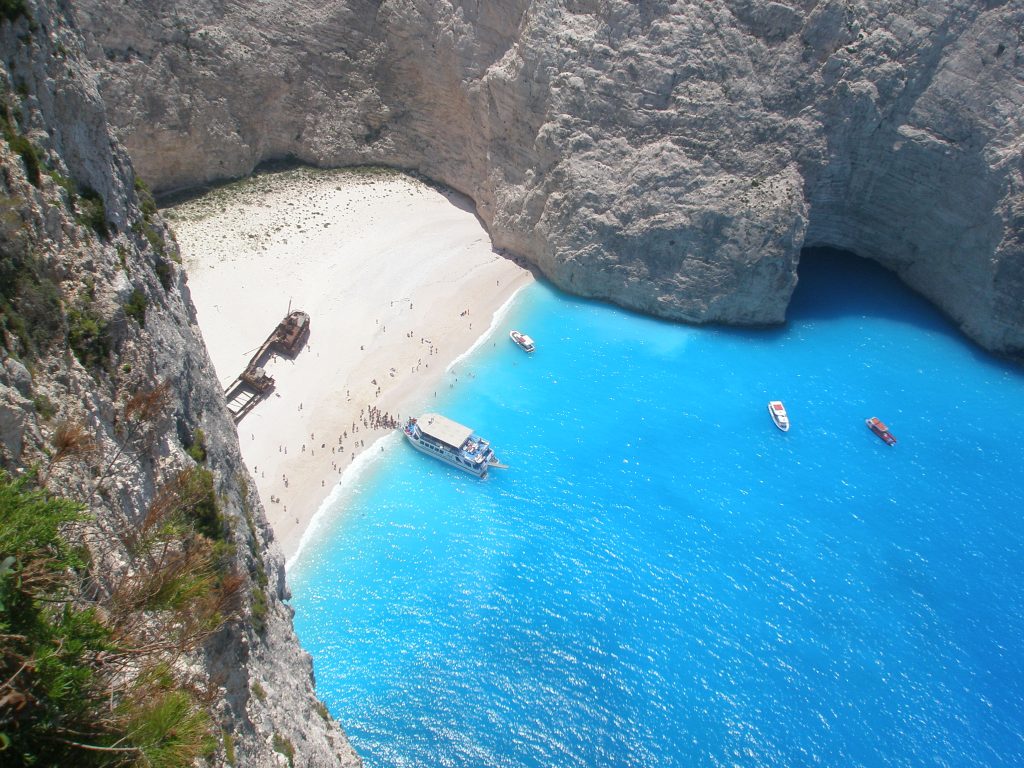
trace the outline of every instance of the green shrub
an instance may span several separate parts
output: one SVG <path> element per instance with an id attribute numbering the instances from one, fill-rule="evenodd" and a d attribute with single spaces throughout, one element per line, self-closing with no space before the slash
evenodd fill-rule
<path id="1" fill-rule="evenodd" d="M 100 713 L 105 702 L 89 660 L 110 647 L 109 633 L 91 610 L 76 610 L 63 600 L 68 596 L 70 576 L 85 565 L 84 553 L 67 545 L 60 535 L 61 527 L 83 518 L 80 507 L 67 500 L 51 498 L 40 491 L 30 490 L 25 479 L 14 481 L 0 474 L 0 618 L 0 679 L 4 680 L 8 706 L 0 708 L 0 743 L 6 745 L 5 753 L 30 765 L 58 765 L 83 756 L 80 750 L 69 745 L 66 733 L 75 733 L 88 738 L 103 739 Z M 87 757 L 80 765 L 96 765 L 97 759 Z"/>
<path id="2" fill-rule="evenodd" d="M 165 255 L 166 243 L 161 233 L 147 221 L 141 224 L 141 231 L 154 251 L 160 256 Z"/>
<path id="3" fill-rule="evenodd" d="M 326 722 L 331 722 L 331 717 L 327 707 L 323 703 L 322 701 L 318 700 L 314 704 L 315 709 L 321 718 Z"/>
<path id="4" fill-rule="evenodd" d="M 106 239 L 110 237 L 110 228 L 107 218 L 104 201 L 98 192 L 87 185 L 78 186 L 72 180 L 53 170 L 50 174 L 51 179 L 66 192 L 68 207 L 76 213 L 76 219 L 79 223 L 92 229 L 98 235 Z M 118 251 L 121 255 L 124 247 L 118 245 Z M 125 267 L 125 262 L 122 254 L 122 267 Z"/>
<path id="5" fill-rule="evenodd" d="M 191 458 L 198 464 L 204 464 L 207 452 L 205 438 L 205 434 L 201 428 L 196 428 L 193 435 L 193 442 L 187 447 L 186 451 Z"/>
<path id="6" fill-rule="evenodd" d="M 131 745 L 141 754 L 135 764 L 152 768 L 179 768 L 192 765 L 196 759 L 211 754 L 216 746 L 210 728 L 210 719 L 207 713 L 196 705 L 191 696 L 180 690 L 171 690 L 150 695 L 134 703 L 128 718 L 128 730 Z"/>
<path id="7" fill-rule="evenodd" d="M 34 272 L 30 275 L 26 275 L 18 287 L 19 294 L 15 302 L 17 310 L 26 322 L 27 340 L 33 350 L 40 351 L 49 347 L 60 334 L 62 327 L 62 313 L 59 289 L 54 281 L 39 272 Z"/>
<path id="8" fill-rule="evenodd" d="M 56 407 L 45 394 L 39 393 L 34 396 L 33 401 L 35 409 L 39 416 L 45 420 L 53 418 L 57 411 Z"/>
<path id="9" fill-rule="evenodd" d="M 293 768 L 294 764 L 294 747 L 290 740 L 275 732 L 273 739 L 273 749 L 287 758 L 289 766 L 289 768 Z"/>
<path id="10" fill-rule="evenodd" d="M 34 186 L 39 187 L 41 182 L 41 169 L 42 163 L 39 152 L 33 143 L 26 136 L 19 134 L 14 134 L 7 137 L 8 142 L 12 149 L 21 157 L 26 169 L 26 176 Z"/>
<path id="11" fill-rule="evenodd" d="M 24 0 L 0 0 L 0 17 L 7 19 L 13 22 L 22 16 L 28 16 L 28 10 Z"/>
<path id="12" fill-rule="evenodd" d="M 50 497 L 41 491 L 30 489 L 26 479 L 14 480 L 0 472 L 0 519 L 4 522 L 0 527 L 0 551 L 6 555 L 15 554 L 19 560 L 35 558 L 49 560 L 60 568 L 79 568 L 85 565 L 84 554 L 79 550 L 69 547 L 59 535 L 61 525 L 85 519 L 80 506 L 68 500 Z"/>
<path id="13" fill-rule="evenodd" d="M 42 261 L 33 254 L 30 236 L 19 212 L 19 200 L 0 196 L 0 324 L 18 339 L 17 348 L 9 350 L 16 354 L 34 358 L 52 343 L 63 337 L 63 315 L 58 287 L 49 276 Z"/>
<path id="14" fill-rule="evenodd" d="M 234 740 L 233 736 L 230 732 L 222 730 L 222 737 L 225 754 L 225 760 L 229 766 L 236 766 L 236 757 L 234 745 Z"/>
<path id="15" fill-rule="evenodd" d="M 251 621 L 253 627 L 257 634 L 262 635 L 266 627 L 266 619 L 268 612 L 268 604 L 265 592 L 261 587 L 253 590 L 252 596 Z"/>
<path id="16" fill-rule="evenodd" d="M 55 765 L 175 768 L 193 765 L 216 748 L 209 716 L 193 694 L 176 683 L 168 662 L 147 658 L 149 651 L 120 647 L 96 610 L 75 608 L 87 573 L 87 553 L 66 543 L 61 530 L 85 517 L 77 504 L 30 489 L 27 478 L 14 481 L 0 473 L 0 638 L 0 680 L 3 686 L 0 715 L 0 763 L 6 765 L 46 766 Z M 204 567 L 182 567 L 178 585 L 192 585 L 192 595 L 170 594 L 154 601 L 148 581 L 136 594 L 147 596 L 140 605 L 176 609 L 171 620 L 175 627 L 190 625 L 202 637 L 206 621 L 219 621 L 218 612 L 229 605 L 235 579 L 212 571 L 212 558 L 200 554 L 186 565 L 204 562 Z M 118 642 L 131 644 L 143 638 L 125 636 L 124 627 L 130 626 L 116 601 L 106 605 L 102 614 L 119 627 Z M 126 652 L 139 671 L 133 680 L 123 677 Z M 183 638 L 173 638 L 167 647 L 179 654 Z M 213 617 L 196 623 L 196 609 Z M 115 591 L 115 598 L 125 592 L 123 583 Z M 206 542 L 208 554 L 217 546 Z M 195 545 L 181 550 L 193 554 Z M 205 578 L 209 583 L 196 587 Z"/>
<path id="17" fill-rule="evenodd" d="M 161 284 L 165 291 L 169 291 L 172 285 L 173 275 L 172 269 L 168 261 L 162 257 L 158 256 L 154 266 L 155 271 Z"/>
<path id="18" fill-rule="evenodd" d="M 212 472 L 200 466 L 183 473 L 182 486 L 183 509 L 194 530 L 212 540 L 221 541 L 226 539 L 226 521 L 221 512 L 219 503 L 215 492 Z"/>
<path id="19" fill-rule="evenodd" d="M 195 545 L 188 551 L 179 555 L 169 555 L 147 574 L 148 579 L 144 580 L 147 588 L 144 602 L 137 603 L 137 607 L 149 610 L 182 610 L 209 596 L 216 587 L 219 578 L 210 546 L 207 542 L 205 548 L 200 545 Z"/>
<path id="20" fill-rule="evenodd" d="M 157 213 L 157 206 L 154 197 L 146 184 L 140 177 L 136 176 L 134 182 L 134 187 L 137 193 L 139 200 L 140 208 L 147 221 Z"/>
<path id="21" fill-rule="evenodd" d="M 261 558 L 254 554 L 254 559 L 255 565 L 251 573 L 251 575 L 259 587 L 263 588 L 267 587 L 269 581 Z"/>
<path id="22" fill-rule="evenodd" d="M 2 103 L 2 115 L 0 119 L 4 137 L 13 151 L 21 157 L 26 169 L 26 176 L 34 186 L 39 187 L 41 180 L 41 170 L 42 162 L 38 150 L 27 137 L 19 132 L 12 117 L 10 109 L 5 99 Z M 6 5 L 10 0 L 0 0 L 0 14 L 9 18 Z M 24 12 L 24 7 L 22 3 L 22 12 Z"/>
<path id="23" fill-rule="evenodd" d="M 76 218 L 80 223 L 93 229 L 96 234 L 105 239 L 109 238 L 110 232 L 107 220 L 104 201 L 98 192 L 87 186 L 83 186 L 80 190 L 80 197 L 77 203 L 79 214 Z"/>
<path id="24" fill-rule="evenodd" d="M 70 206 L 74 208 L 78 196 L 76 187 L 73 181 L 56 171 L 51 171 L 49 175 L 52 180 L 66 192 Z"/>
<path id="25" fill-rule="evenodd" d="M 33 258 L 13 266 L 4 254 L 0 253 L 0 315 L 4 325 L 20 340 L 22 347 L 20 351 L 30 358 L 36 358 L 61 335 L 63 315 L 58 288 L 50 278 L 42 273 L 39 263 Z M 5 277 L 13 271 L 17 275 L 9 283 Z M 14 269 L 4 269 L 11 265 Z"/>
<path id="26" fill-rule="evenodd" d="M 154 269 L 165 291 L 170 291 L 173 279 L 173 272 L 168 259 L 166 240 L 161 232 L 150 223 L 149 216 L 145 220 L 139 221 L 132 226 L 132 230 L 146 239 L 156 256 L 154 263 Z"/>
<path id="27" fill-rule="evenodd" d="M 249 534 L 248 545 L 251 558 L 249 573 L 256 585 L 252 592 L 252 599 L 250 621 L 256 633 L 262 635 L 266 627 L 266 620 L 269 606 L 266 591 L 269 581 L 262 559 L 258 550 L 258 534 L 252 512 L 249 494 L 249 485 L 247 476 L 241 472 L 236 476 L 241 494 L 242 507 Z"/>
<path id="28" fill-rule="evenodd" d="M 148 300 L 142 290 L 135 288 L 124 308 L 126 315 L 135 320 L 141 327 L 145 327 L 145 315 L 148 304 Z"/>
<path id="29" fill-rule="evenodd" d="M 110 342 L 107 323 L 89 307 L 84 305 L 68 311 L 68 342 L 76 356 L 84 367 L 103 366 L 108 360 L 110 352 Z"/>

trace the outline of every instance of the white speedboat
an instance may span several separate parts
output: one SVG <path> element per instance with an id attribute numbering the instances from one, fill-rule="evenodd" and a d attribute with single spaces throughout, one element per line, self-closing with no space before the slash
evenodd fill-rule
<path id="1" fill-rule="evenodd" d="M 520 348 L 529 353 L 532 353 L 535 349 L 535 344 L 531 337 L 516 330 L 512 330 L 510 333 L 510 337 Z"/>
<path id="2" fill-rule="evenodd" d="M 790 429 L 790 424 L 787 412 L 782 402 L 778 400 L 773 400 L 768 403 L 768 410 L 774 423 L 781 431 L 786 432 Z"/>
<path id="3" fill-rule="evenodd" d="M 403 430 L 405 436 L 413 447 L 421 452 L 439 459 L 453 466 L 481 477 L 486 477 L 488 470 L 493 467 L 503 469 L 508 467 L 499 462 L 488 441 L 474 434 L 472 429 L 439 414 L 429 413 L 417 418 L 410 418 Z"/>

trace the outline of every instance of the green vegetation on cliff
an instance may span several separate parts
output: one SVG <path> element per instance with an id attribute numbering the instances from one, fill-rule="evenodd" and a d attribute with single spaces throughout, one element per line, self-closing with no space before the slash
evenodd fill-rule
<path id="1" fill-rule="evenodd" d="M 0 342 L 7 342 L 10 333 L 11 352 L 22 357 L 35 358 L 62 334 L 62 320 L 63 316 L 57 284 L 50 276 L 42 262 L 33 253 L 28 233 L 19 213 L 19 200 L 3 196 L 0 200 L 0 331 L 7 331 L 0 338 Z"/>
<path id="2" fill-rule="evenodd" d="M 0 474 L 0 763 L 6 766 L 49 766 L 73 762 L 80 766 L 187 766 L 216 747 L 208 713 L 196 692 L 175 674 L 173 664 L 180 654 L 198 646 L 237 611 L 241 580 L 228 564 L 218 506 L 208 471 L 195 469 L 182 472 L 158 492 L 142 525 L 132 531 L 134 561 L 119 574 L 105 573 L 106 588 L 99 589 L 86 549 L 67 542 L 81 537 L 89 520 L 78 503 L 50 496 L 29 477 L 14 480 Z"/>
<path id="3" fill-rule="evenodd" d="M 91 228 L 96 234 L 105 239 L 110 238 L 110 231 L 107 219 L 105 204 L 100 194 L 89 186 L 84 186 L 79 189 L 79 196 L 76 202 L 76 206 L 79 211 L 77 219 L 80 223 Z"/>
<path id="4" fill-rule="evenodd" d="M 55 765 L 74 751 L 69 744 L 88 734 L 94 737 L 94 712 L 100 708 L 102 695 L 91 662 L 111 648 L 110 632 L 97 620 L 94 610 L 77 610 L 68 600 L 72 580 L 86 565 L 84 551 L 67 546 L 59 534 L 60 527 L 82 519 L 80 507 L 66 500 L 48 498 L 40 491 L 29 491 L 25 481 L 12 482 L 4 478 L 0 483 L 0 633 L 2 637 L 0 664 L 0 738 L 0 756 L 15 763 Z"/>
<path id="5" fill-rule="evenodd" d="M 19 132 L 8 103 L 7 94 L 3 98 L 2 113 L 0 119 L 3 135 L 12 150 L 20 156 L 24 164 L 27 178 L 36 187 L 40 186 L 42 160 L 38 149 L 26 136 Z M 4 3 L 10 0 L 0 0 L 0 13 L 6 14 Z"/>
<path id="6" fill-rule="evenodd" d="M 0 0 L 0 18 L 8 19 L 13 22 L 22 16 L 28 16 L 28 11 L 24 0 Z"/>

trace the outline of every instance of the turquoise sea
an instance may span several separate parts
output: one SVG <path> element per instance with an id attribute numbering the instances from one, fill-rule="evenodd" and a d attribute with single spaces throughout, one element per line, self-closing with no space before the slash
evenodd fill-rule
<path id="1" fill-rule="evenodd" d="M 535 285 L 520 294 L 493 338 L 456 367 L 438 410 L 487 436 L 510 468 L 481 481 L 418 453 L 397 440 L 352 486 L 289 573 L 297 628 L 314 660 L 318 690 L 369 766 L 1020 766 L 1024 757 L 1024 372 L 973 347 L 938 313 L 878 266 L 849 255 L 805 254 L 788 325 L 770 330 L 686 327 L 652 320 Z M 765 404 L 783 399 L 794 427 L 785 435 L 772 426 Z M 869 415 L 886 421 L 900 442 L 890 449 L 866 428 Z M 511 326 L 533 335 L 539 350 L 528 357 L 507 339 Z"/>

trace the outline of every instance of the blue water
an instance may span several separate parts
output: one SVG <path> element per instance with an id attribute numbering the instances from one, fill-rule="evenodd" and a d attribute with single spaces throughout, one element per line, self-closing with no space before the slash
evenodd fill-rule
<path id="1" fill-rule="evenodd" d="M 877 266 L 851 257 L 805 256 L 787 327 L 773 330 L 694 328 L 659 322 L 534 286 L 521 294 L 499 336 L 458 367 L 438 409 L 490 438 L 509 469 L 481 482 L 396 442 L 355 487 L 328 527 L 290 572 L 298 632 L 314 659 L 319 692 L 369 766 L 1007 766 L 1024 764 L 1024 451 L 1024 374 L 970 345 L 938 314 Z M 794 427 L 786 435 L 774 429 L 765 406 L 771 397 L 784 400 Z M 528 358 L 503 335 L 518 326 L 538 340 L 538 352 Z M 874 414 L 887 422 L 900 443 L 888 448 L 863 425 Z"/>

